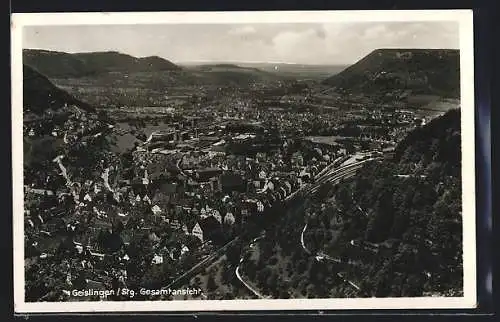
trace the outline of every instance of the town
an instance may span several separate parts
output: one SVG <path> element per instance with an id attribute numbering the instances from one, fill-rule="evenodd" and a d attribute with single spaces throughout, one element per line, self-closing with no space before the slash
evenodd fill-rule
<path id="1" fill-rule="evenodd" d="M 43 172 L 34 167 L 26 173 L 25 200 L 25 231 L 28 274 L 40 274 L 41 270 L 53 268 L 43 264 L 53 258 L 62 259 L 56 273 L 64 275 L 66 285 L 58 285 L 64 289 L 91 287 L 95 289 L 109 290 L 119 285 L 130 288 L 142 286 L 160 287 L 168 284 L 223 245 L 240 235 L 255 218 L 268 215 L 276 201 L 282 201 L 303 187 L 313 182 L 315 176 L 331 165 L 339 165 L 354 155 L 370 151 L 389 152 L 406 132 L 425 123 L 425 118 L 411 111 L 374 109 L 335 110 L 330 108 L 300 109 L 279 106 L 283 98 L 272 108 L 235 100 L 196 108 L 154 108 L 154 115 L 145 108 L 126 108 L 126 116 L 111 109 L 105 111 L 112 117 L 106 120 L 92 118 L 80 111 L 73 113 L 67 121 L 51 128 L 50 123 L 25 121 L 24 129 L 26 138 L 49 136 L 62 139 L 63 145 L 80 146 L 103 144 L 105 137 L 115 136 L 122 141 L 121 154 L 107 154 L 91 161 L 91 168 L 64 165 L 69 157 L 62 154 L 46 162 Z M 57 293 L 62 299 L 72 297 L 70 292 Z M 43 289 L 33 293 L 33 299 L 43 296 Z M 46 285 L 44 289 L 49 290 L 55 286 Z"/>

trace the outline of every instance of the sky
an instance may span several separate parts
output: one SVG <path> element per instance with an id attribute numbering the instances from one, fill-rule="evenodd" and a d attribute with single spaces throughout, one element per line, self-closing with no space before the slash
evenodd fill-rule
<path id="1" fill-rule="evenodd" d="M 23 48 L 42 49 L 68 52 L 117 51 L 137 57 L 142 57 L 156 55 L 176 63 L 197 62 L 282 62 L 304 64 L 344 65 L 354 63 L 373 50 L 380 48 L 430 48 L 459 49 L 458 23 L 450 21 L 436 22 L 380 22 L 293 24 L 286 23 L 264 24 L 174 24 L 152 25 L 103 25 L 61 26 L 26 26 L 23 33 Z"/>

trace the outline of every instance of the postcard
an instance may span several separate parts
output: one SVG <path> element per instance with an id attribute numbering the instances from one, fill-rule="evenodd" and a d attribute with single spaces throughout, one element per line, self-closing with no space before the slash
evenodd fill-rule
<path id="1" fill-rule="evenodd" d="M 15 309 L 16 313 L 246 311 L 475 308 L 476 300 L 474 97 L 472 10 L 425 10 L 419 11 L 158 12 L 104 13 L 33 13 L 12 15 L 12 109 Z"/>

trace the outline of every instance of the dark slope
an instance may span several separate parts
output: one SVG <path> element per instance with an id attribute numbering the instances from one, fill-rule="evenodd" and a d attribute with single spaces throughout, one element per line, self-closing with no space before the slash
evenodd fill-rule
<path id="1" fill-rule="evenodd" d="M 460 176 L 461 171 L 460 167 L 461 161 L 461 134 L 460 130 L 461 126 L 460 109 L 454 109 L 449 111 L 441 117 L 435 119 L 425 126 L 416 129 L 410 132 L 398 145 L 395 151 L 395 161 L 403 164 L 411 162 L 419 164 L 421 167 L 425 167 L 432 163 L 438 163 L 443 171 L 446 175 Z"/>
<path id="2" fill-rule="evenodd" d="M 79 77 L 95 75 L 111 72 L 134 72 L 155 71 L 178 70 L 181 68 L 166 59 L 154 56 L 138 58 L 114 51 L 102 52 L 78 53 L 72 54 L 68 53 L 42 50 L 26 49 L 22 51 L 24 64 L 29 65 L 43 74 L 53 78 Z"/>
<path id="3" fill-rule="evenodd" d="M 41 171 L 46 168 L 47 164 L 52 164 L 52 159 L 58 154 L 71 154 L 67 151 L 73 151 L 76 147 L 84 149 L 86 158 L 80 158 L 80 161 L 92 160 L 92 155 L 99 155 L 106 152 L 105 144 L 100 144 L 98 148 L 91 152 L 91 146 L 98 146 L 97 142 L 102 140 L 111 129 L 108 125 L 110 121 L 105 113 L 99 112 L 92 106 L 75 98 L 54 85 L 44 76 L 27 66 L 23 68 L 23 111 L 24 153 L 25 171 L 33 171 L 38 174 L 31 176 L 25 176 L 25 180 L 37 182 L 37 176 L 43 178 Z M 79 164 L 79 168 L 83 171 L 89 170 Z M 98 133 L 102 133 L 97 137 L 93 136 Z"/>
<path id="4" fill-rule="evenodd" d="M 342 92 L 352 93 L 375 94 L 383 92 L 406 91 L 410 94 L 439 95 L 440 96 L 458 98 L 460 86 L 459 59 L 459 51 L 444 49 L 377 49 L 341 72 L 323 81 L 323 84 L 334 87 Z"/>
<path id="5" fill-rule="evenodd" d="M 53 110 L 59 110 L 66 105 L 74 105 L 88 112 L 95 112 L 95 109 L 89 105 L 76 99 L 66 92 L 56 87 L 49 79 L 33 69 L 29 66 L 23 65 L 23 110 L 30 113 L 41 114 L 48 109 Z"/>
<path id="6" fill-rule="evenodd" d="M 353 276 L 358 276 L 364 289 L 369 290 L 370 295 L 381 296 L 418 296 L 427 295 L 456 296 L 462 294 L 462 224 L 460 110 L 456 109 L 450 111 L 426 125 L 413 131 L 397 146 L 394 159 L 385 161 L 379 164 L 372 164 L 363 169 L 349 186 L 342 186 L 336 195 L 341 210 L 345 213 L 358 213 L 349 222 L 349 228 L 343 231 L 341 240 L 346 241 L 354 239 L 366 244 L 366 250 L 358 255 L 359 248 L 346 247 L 341 255 L 348 257 L 363 256 L 365 263 L 364 267 Z M 360 211 L 356 212 L 356 203 L 369 215 L 365 217 Z M 350 192 L 354 193 L 353 198 L 349 197 Z M 363 278 L 363 274 L 372 278 Z"/>
<path id="7" fill-rule="evenodd" d="M 86 282 L 78 277 L 83 268 L 75 263 L 83 257 L 76 257 L 73 241 L 87 241 L 90 234 L 98 235 L 92 229 L 98 225 L 88 215 L 88 210 L 83 208 L 81 203 L 85 192 L 79 189 L 84 186 L 87 192 L 91 192 L 89 182 L 102 182 L 103 167 L 120 164 L 117 156 L 109 150 L 114 143 L 107 138 L 114 129 L 104 112 L 96 113 L 86 104 L 79 101 L 53 85 L 43 76 L 29 67 L 24 66 L 24 85 L 23 142 L 21 147 L 23 152 L 24 214 L 25 225 L 24 234 L 25 258 L 29 263 L 25 268 L 25 300 L 29 302 L 42 301 L 63 301 L 62 291 L 67 283 L 65 279 L 67 275 L 73 277 L 72 283 L 82 282 L 81 287 L 85 288 Z M 68 229 L 71 225 L 78 228 L 74 230 Z M 43 253 L 47 254 L 47 258 L 39 257 Z"/>

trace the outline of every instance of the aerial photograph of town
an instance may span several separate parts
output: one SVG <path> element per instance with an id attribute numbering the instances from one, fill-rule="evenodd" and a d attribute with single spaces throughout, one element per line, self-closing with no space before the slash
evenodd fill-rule
<path id="1" fill-rule="evenodd" d="M 26 302 L 147 301 L 432 297 L 461 297 L 464 292 L 463 268 L 460 61 L 458 23 L 450 21 L 362 22 L 317 23 L 257 23 L 30 26 L 23 29 L 23 167 L 24 217 L 24 296 Z"/>

